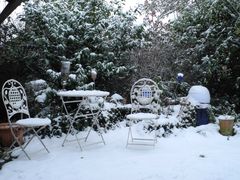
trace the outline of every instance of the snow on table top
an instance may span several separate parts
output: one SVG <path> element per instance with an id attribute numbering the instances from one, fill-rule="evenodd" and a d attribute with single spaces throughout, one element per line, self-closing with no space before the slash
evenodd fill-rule
<path id="1" fill-rule="evenodd" d="M 127 118 L 130 119 L 138 120 L 139 119 L 155 119 L 159 117 L 158 115 L 150 113 L 135 113 L 127 115 Z"/>
<path id="2" fill-rule="evenodd" d="M 68 97 L 82 97 L 97 96 L 101 97 L 108 96 L 110 93 L 106 91 L 94 90 L 71 90 L 67 91 L 60 91 L 56 94 L 59 96 Z"/>

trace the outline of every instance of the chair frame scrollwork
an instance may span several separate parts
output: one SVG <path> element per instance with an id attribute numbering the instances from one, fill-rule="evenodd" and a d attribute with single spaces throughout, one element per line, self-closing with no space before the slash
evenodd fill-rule
<path id="1" fill-rule="evenodd" d="M 5 108 L 6 109 L 9 126 L 14 140 L 8 151 L 10 154 L 14 149 L 15 147 L 19 147 L 24 153 L 30 161 L 30 158 L 25 149 L 35 136 L 39 140 L 48 153 L 49 151 L 44 144 L 38 134 L 42 129 L 49 125 L 50 125 L 51 121 L 47 118 L 43 119 L 44 118 L 30 118 L 30 115 L 28 105 L 27 98 L 25 90 L 21 84 L 17 81 L 13 79 L 9 79 L 3 84 L 2 89 L 2 97 Z M 24 129 L 23 136 L 27 134 L 30 135 L 27 141 L 23 144 L 18 137 L 18 134 L 17 129 L 19 129 L 19 127 Z M 30 124 L 28 123 L 31 122 Z M 29 132 L 31 131 L 32 133 Z"/>

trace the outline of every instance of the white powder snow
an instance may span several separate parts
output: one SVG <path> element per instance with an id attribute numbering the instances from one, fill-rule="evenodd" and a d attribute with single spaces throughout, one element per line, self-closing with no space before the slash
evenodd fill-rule
<path id="1" fill-rule="evenodd" d="M 40 103 L 44 103 L 46 99 L 47 96 L 46 93 L 42 93 L 44 94 L 39 95 L 36 97 L 36 101 Z"/>
<path id="2" fill-rule="evenodd" d="M 203 86 L 199 85 L 196 85 L 191 87 L 188 93 L 188 101 L 189 101 L 194 105 L 205 104 L 209 104 L 210 102 L 210 94 L 207 88 Z"/>
<path id="3" fill-rule="evenodd" d="M 68 97 L 82 97 L 97 96 L 108 96 L 110 93 L 106 91 L 92 90 L 71 90 L 69 91 L 60 91 L 56 94 L 59 96 Z"/>
<path id="4" fill-rule="evenodd" d="M 239 151 L 240 147 L 240 129 L 236 128 L 237 134 L 228 140 L 218 132 L 219 128 L 217 124 L 212 124 L 180 130 L 177 128 L 172 136 L 165 138 L 158 138 L 158 142 L 155 147 L 141 146 L 130 146 L 126 149 L 126 144 L 128 129 L 123 121 L 121 127 L 103 134 L 107 145 L 100 144 L 88 145 L 83 144 L 83 151 L 80 151 L 78 144 L 75 142 L 66 143 L 64 147 L 61 146 L 64 137 L 60 138 L 54 137 L 50 139 L 47 138 L 43 140 L 46 144 L 51 153 L 46 153 L 39 142 L 34 140 L 26 150 L 33 160 L 28 160 L 23 153 L 16 159 L 4 165 L 0 173 L 0 179 L 15 180 L 39 180 L 43 179 L 56 180 L 73 180 L 77 179 L 90 180 L 186 180 L 239 180 L 240 155 Z M 92 132 L 89 142 L 98 141 L 100 137 L 96 134 Z"/>
<path id="5" fill-rule="evenodd" d="M 29 126 L 30 127 L 34 126 L 38 127 L 39 126 L 50 125 L 51 123 L 50 119 L 46 118 L 29 118 L 25 119 L 19 120 L 15 123 L 17 124 L 25 126 Z"/>
<path id="6" fill-rule="evenodd" d="M 111 98 L 115 101 L 123 100 L 123 97 L 120 95 L 116 93 L 112 95 Z"/>
<path id="7" fill-rule="evenodd" d="M 133 113 L 135 114 L 131 114 L 127 115 L 127 118 L 130 119 L 134 120 L 143 119 L 154 119 L 158 118 L 158 115 L 150 113 Z"/>
<path id="8" fill-rule="evenodd" d="M 185 75 L 182 73 L 178 73 L 177 76 L 182 77 Z"/>
<path id="9" fill-rule="evenodd" d="M 69 74 L 69 78 L 75 80 L 76 80 L 76 76 L 77 78 L 76 74 Z"/>
<path id="10" fill-rule="evenodd" d="M 220 115 L 218 118 L 218 120 L 234 120 L 235 119 L 234 116 L 226 115 Z"/>

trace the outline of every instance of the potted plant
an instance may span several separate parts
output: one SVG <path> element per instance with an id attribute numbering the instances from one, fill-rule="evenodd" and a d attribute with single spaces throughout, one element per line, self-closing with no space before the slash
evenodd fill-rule
<path id="1" fill-rule="evenodd" d="M 8 123 L 0 123 L 0 140 L 1 144 L 0 145 L 3 147 L 10 147 L 12 144 L 14 140 L 14 138 L 11 132 L 11 131 L 10 127 Z M 23 136 L 23 128 L 16 125 L 14 125 L 14 130 L 18 139 L 22 144 L 24 143 Z"/>
<path id="2" fill-rule="evenodd" d="M 233 134 L 233 129 L 234 121 L 235 117 L 234 116 L 226 115 L 221 115 L 218 117 L 220 129 L 220 133 L 225 136 L 232 136 Z"/>

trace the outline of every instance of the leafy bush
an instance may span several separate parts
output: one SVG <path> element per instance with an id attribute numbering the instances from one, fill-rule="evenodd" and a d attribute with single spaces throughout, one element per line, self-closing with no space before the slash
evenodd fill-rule
<path id="1" fill-rule="evenodd" d="M 114 104 L 112 104 L 112 108 L 110 109 L 105 109 L 100 113 L 99 118 L 98 117 L 100 127 L 104 129 L 104 131 L 106 131 L 110 129 L 115 129 L 118 125 L 118 123 L 124 120 L 126 115 L 131 113 L 130 112 L 130 108 L 129 108 L 125 106 L 114 106 Z M 66 116 L 62 114 L 57 117 L 53 119 L 51 133 L 52 131 L 52 135 L 61 136 L 63 132 L 64 133 L 68 133 L 67 132 L 69 128 L 69 123 Z M 92 125 L 92 118 L 90 117 L 88 118 L 78 118 L 74 123 L 74 128 L 77 130 L 82 131 L 86 128 Z M 88 113 L 89 109 L 81 110 L 82 114 Z M 95 128 L 97 127 L 92 127 Z"/>
<path id="2" fill-rule="evenodd" d="M 235 104 L 235 110 L 240 111 L 240 90 L 239 88 L 240 66 L 239 62 L 240 52 L 239 19 L 240 17 L 239 13 L 240 7 L 238 0 L 227 1 L 225 0 L 215 0 L 217 1 L 206 0 L 202 1 L 196 1 L 186 6 L 179 16 L 171 25 L 173 34 L 177 43 L 180 46 L 185 48 L 185 56 L 180 58 L 178 61 L 179 66 L 182 68 L 186 75 L 192 83 L 203 84 L 208 88 L 213 96 L 220 99 L 227 96 L 230 104 Z"/>

